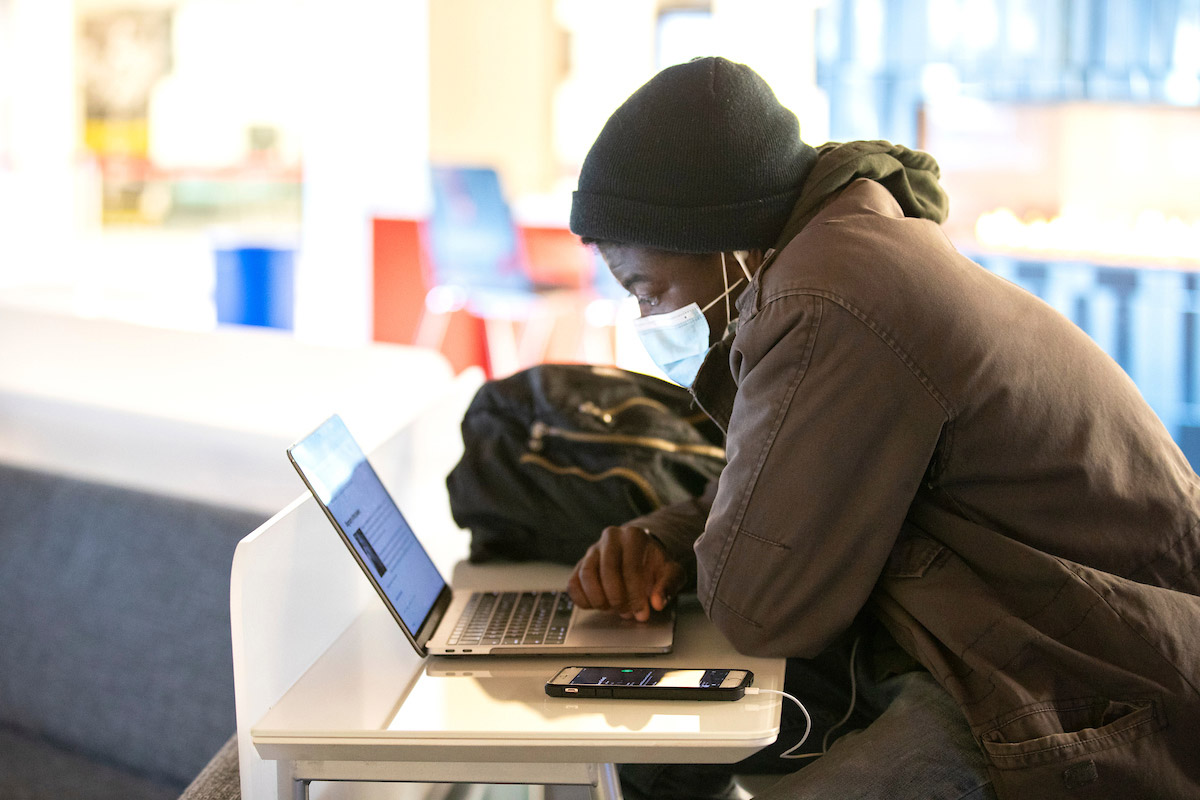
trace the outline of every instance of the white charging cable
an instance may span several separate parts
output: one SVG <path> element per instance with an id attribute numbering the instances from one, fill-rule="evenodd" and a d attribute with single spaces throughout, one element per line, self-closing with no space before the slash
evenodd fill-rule
<path id="1" fill-rule="evenodd" d="M 804 715 L 806 722 L 806 728 L 801 740 L 778 757 L 785 759 L 796 759 L 817 757 L 823 753 L 801 754 L 793 754 L 795 750 L 804 744 L 812 730 L 811 716 L 801 701 L 789 693 L 780 690 L 762 689 L 755 687 L 749 687 L 744 692 L 749 695 L 762 694 L 773 694 L 782 696 L 794 702 Z"/>
<path id="2" fill-rule="evenodd" d="M 821 751 L 807 754 L 794 754 L 806 741 L 812 731 L 812 721 L 809 713 L 801 701 L 791 694 L 784 691 L 751 687 L 745 689 L 746 695 L 767 694 L 779 695 L 794 702 L 803 714 L 806 721 L 806 729 L 800 741 L 786 751 L 780 754 L 779 758 L 786 759 L 802 759 L 819 757 L 828 751 L 830 735 L 850 719 L 856 704 L 856 691 L 857 687 L 855 665 L 857 652 L 861 637 L 856 637 L 851 650 L 849 671 L 851 686 L 851 696 L 850 705 L 844 716 L 828 730 L 823 738 Z"/>

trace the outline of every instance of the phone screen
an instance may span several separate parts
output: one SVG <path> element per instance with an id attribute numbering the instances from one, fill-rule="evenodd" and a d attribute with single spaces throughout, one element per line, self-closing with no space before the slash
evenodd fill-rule
<path id="1" fill-rule="evenodd" d="M 688 688 L 719 688 L 729 673 L 730 669 L 678 669 L 642 667 L 634 668 L 599 667 L 585 667 L 570 681 L 570 685 L 590 685 Z"/>

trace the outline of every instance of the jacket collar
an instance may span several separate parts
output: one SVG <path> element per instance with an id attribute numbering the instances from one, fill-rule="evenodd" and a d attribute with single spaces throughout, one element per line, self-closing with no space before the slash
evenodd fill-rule
<path id="1" fill-rule="evenodd" d="M 723 431 L 727 432 L 737 388 L 730 366 L 730 355 L 735 334 L 729 331 L 723 339 L 710 348 L 690 389 L 697 404 Z M 737 303 L 741 313 L 741 297 Z"/>

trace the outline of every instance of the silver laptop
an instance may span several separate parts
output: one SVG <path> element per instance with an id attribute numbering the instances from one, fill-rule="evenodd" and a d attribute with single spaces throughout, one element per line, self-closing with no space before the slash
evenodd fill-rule
<path id="1" fill-rule="evenodd" d="M 625 620 L 612 613 L 575 608 L 565 590 L 489 591 L 454 592 L 446 583 L 339 416 L 335 415 L 306 437 L 289 448 L 287 455 L 412 645 L 420 655 L 617 654 L 657 654 L 671 651 L 674 629 L 674 609 L 654 614 L 648 623 Z"/>

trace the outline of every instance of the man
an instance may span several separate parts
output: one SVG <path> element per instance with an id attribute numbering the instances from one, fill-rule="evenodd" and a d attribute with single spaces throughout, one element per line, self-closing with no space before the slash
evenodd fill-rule
<path id="1" fill-rule="evenodd" d="M 779 767 L 797 770 L 769 790 L 772 797 L 1200 798 L 1200 481 L 1126 374 L 1077 328 L 1042 302 L 958 255 L 939 227 L 948 210 L 932 157 L 880 141 L 813 148 L 801 142 L 796 121 L 753 70 L 717 57 L 666 68 L 615 111 L 585 159 L 572 209 L 571 230 L 597 245 L 615 277 L 637 298 L 643 316 L 636 325 L 652 356 L 727 433 L 728 466 L 704 497 L 607 530 L 576 567 L 569 588 L 577 603 L 643 619 L 692 581 L 711 621 L 744 653 L 789 657 L 789 682 L 813 710 L 814 723 L 805 758 Z M 629 793 L 670 796 L 671 771 L 630 777 Z"/>

